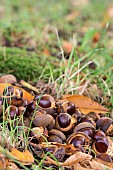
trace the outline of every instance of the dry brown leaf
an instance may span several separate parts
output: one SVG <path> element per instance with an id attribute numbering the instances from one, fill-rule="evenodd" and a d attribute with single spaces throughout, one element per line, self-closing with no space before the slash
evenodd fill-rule
<path id="1" fill-rule="evenodd" d="M 22 90 L 23 92 L 23 98 L 27 100 L 29 102 L 33 100 L 34 96 L 29 93 L 25 90 L 19 87 L 15 86 L 13 86 L 15 89 L 17 88 Z M 1 95 L 6 87 L 7 86 L 12 86 L 10 83 L 0 83 L 0 95 Z"/>
<path id="2" fill-rule="evenodd" d="M 96 169 L 92 169 L 87 167 L 86 168 L 82 167 L 79 163 L 73 165 L 74 170 L 94 170 Z"/>
<path id="3" fill-rule="evenodd" d="M 23 152 L 21 152 L 15 148 L 12 148 L 11 154 L 13 155 L 15 159 L 19 161 L 24 165 L 29 165 L 33 163 L 34 163 L 34 158 L 32 154 L 27 150 L 26 150 Z"/>
<path id="4" fill-rule="evenodd" d="M 6 170 L 20 170 L 20 168 L 18 168 L 18 167 L 15 163 L 11 162 L 10 161 L 6 168 Z"/>
<path id="5" fill-rule="evenodd" d="M 78 106 L 78 108 L 83 114 L 87 114 L 91 112 L 97 113 L 101 113 L 104 114 L 108 112 L 108 109 L 107 109 L 103 106 L 99 104 L 87 97 L 82 95 L 67 95 L 69 94 L 65 95 L 64 94 L 63 98 L 68 100 L 69 101 L 73 102 L 74 103 L 77 108 Z"/>
<path id="6" fill-rule="evenodd" d="M 113 168 L 113 163 L 108 162 L 97 158 L 92 159 L 95 160 L 97 162 L 107 166 L 111 168 Z"/>
<path id="7" fill-rule="evenodd" d="M 66 166 L 72 166 L 72 165 L 80 162 L 84 163 L 82 162 L 86 163 L 89 162 L 92 158 L 92 156 L 88 154 L 80 152 L 76 152 L 76 153 L 72 155 L 68 158 L 66 160 L 63 164 L 62 162 L 61 165 Z"/>
<path id="8" fill-rule="evenodd" d="M 8 165 L 8 159 L 6 158 L 0 158 L 0 170 L 6 170 L 6 168 Z"/>
<path id="9" fill-rule="evenodd" d="M 113 170 L 113 168 L 111 168 L 105 165 L 100 163 L 93 160 L 89 162 L 91 168 L 95 169 L 96 170 L 105 170 L 103 169 L 109 170 Z"/>

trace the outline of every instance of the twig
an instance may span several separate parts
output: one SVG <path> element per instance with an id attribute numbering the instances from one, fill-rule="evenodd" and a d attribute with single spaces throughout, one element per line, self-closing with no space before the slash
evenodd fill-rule
<path id="1" fill-rule="evenodd" d="M 23 80 L 21 80 L 20 83 L 24 86 L 38 93 L 39 93 L 39 90 L 35 87 L 31 85 Z"/>

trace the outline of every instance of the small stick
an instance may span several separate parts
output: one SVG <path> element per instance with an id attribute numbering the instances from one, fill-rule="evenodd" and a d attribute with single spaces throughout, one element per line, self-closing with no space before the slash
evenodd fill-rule
<path id="1" fill-rule="evenodd" d="M 20 81 L 20 82 L 23 86 L 28 88 L 38 93 L 39 93 L 39 90 L 35 87 L 31 85 L 23 80 Z"/>
<path id="2" fill-rule="evenodd" d="M 46 159 L 48 161 L 52 164 L 58 166 L 58 164 L 60 165 L 58 161 L 58 163 L 52 159 L 51 158 L 47 156 Z"/>

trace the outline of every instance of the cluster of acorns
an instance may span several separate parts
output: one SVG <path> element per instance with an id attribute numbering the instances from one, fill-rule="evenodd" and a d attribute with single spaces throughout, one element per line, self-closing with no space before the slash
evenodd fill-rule
<path id="1" fill-rule="evenodd" d="M 41 95 L 37 94 L 32 101 L 28 103 L 27 100 L 23 99 L 23 93 L 21 89 L 16 88 L 15 90 L 13 86 L 7 86 L 4 91 L 0 101 L 1 106 L 5 105 L 5 116 L 13 120 L 18 117 L 24 116 L 24 126 L 29 129 L 30 127 L 29 136 L 29 142 L 31 147 L 35 154 L 41 157 L 41 154 L 49 152 L 55 156 L 60 162 L 65 160 L 65 158 L 77 151 L 86 152 L 84 153 L 89 153 L 89 149 L 94 157 L 94 152 L 97 157 L 105 162 L 112 163 L 113 161 L 113 143 L 111 139 L 113 135 L 113 119 L 103 116 L 97 117 L 95 113 L 91 114 L 92 116 L 82 114 L 76 107 L 73 103 L 66 100 L 55 100 L 51 95 L 45 94 Z M 21 119 L 17 126 L 22 126 Z M 51 144 L 46 146 L 47 140 Z M 3 111 L 1 108 L 0 113 L 2 116 Z M 70 149 L 65 146 L 73 146 Z"/>

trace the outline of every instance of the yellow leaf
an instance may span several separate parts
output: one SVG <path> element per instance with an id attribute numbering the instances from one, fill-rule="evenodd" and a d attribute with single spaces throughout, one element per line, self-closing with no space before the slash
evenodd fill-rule
<path id="1" fill-rule="evenodd" d="M 11 154 L 13 155 L 15 159 L 19 161 L 25 165 L 28 165 L 34 162 L 34 158 L 32 154 L 27 150 L 26 150 L 23 152 L 21 152 L 15 148 L 12 148 Z"/>
<path id="2" fill-rule="evenodd" d="M 78 109 L 84 114 L 87 114 L 91 112 L 97 113 L 101 113 L 104 114 L 108 112 L 108 109 L 107 109 L 103 106 L 94 101 L 87 97 L 82 95 L 67 95 L 69 94 L 65 95 L 64 94 L 63 98 L 68 100 L 69 101 L 73 102 Z"/>
<path id="3" fill-rule="evenodd" d="M 0 156 L 0 170 L 6 170 L 6 168 L 8 165 L 8 159 L 6 158 L 1 158 Z"/>

